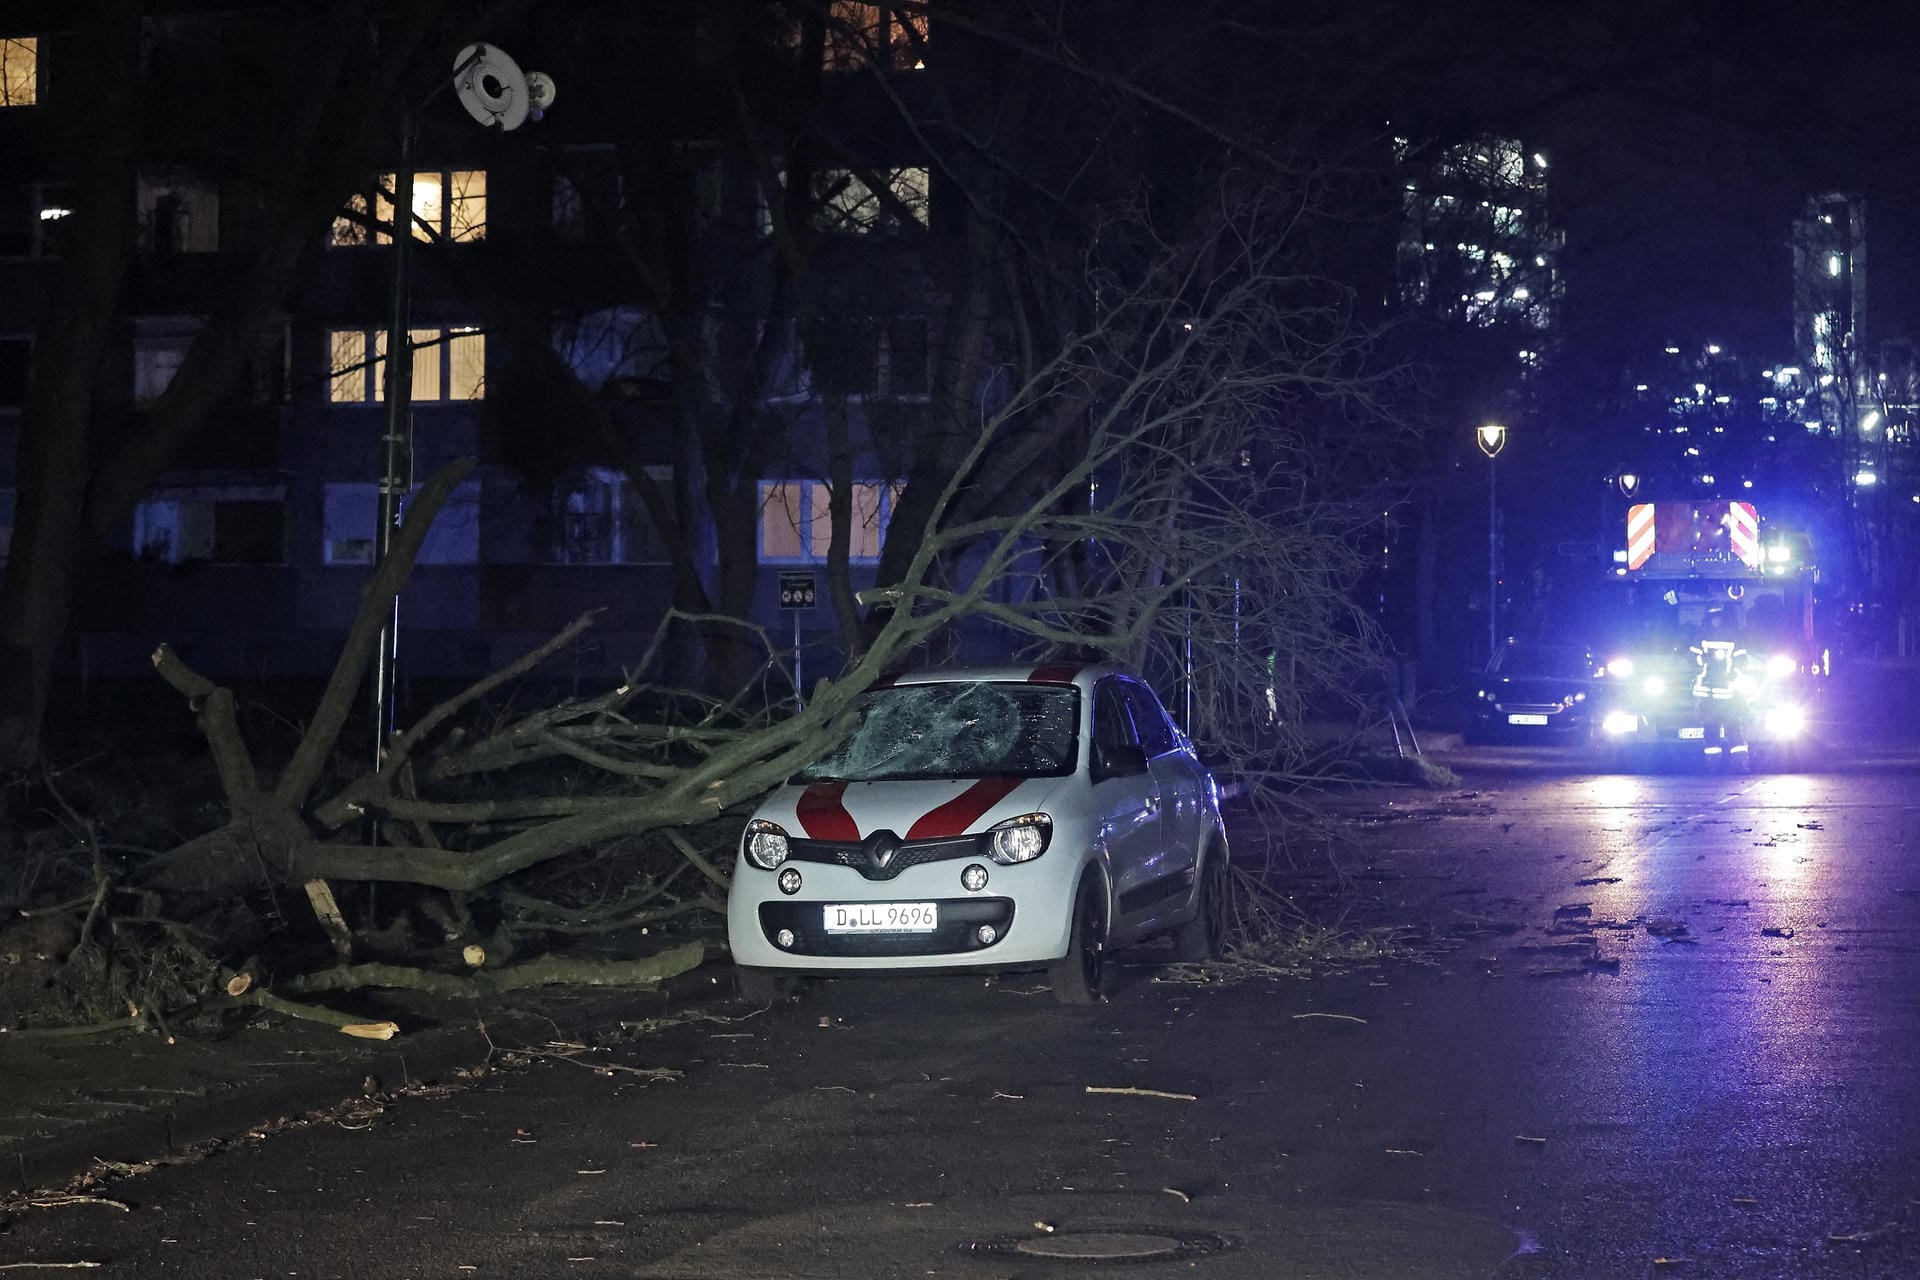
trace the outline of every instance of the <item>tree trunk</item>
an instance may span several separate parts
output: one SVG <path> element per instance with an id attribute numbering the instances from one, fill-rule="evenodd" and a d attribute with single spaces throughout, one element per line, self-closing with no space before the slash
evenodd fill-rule
<path id="1" fill-rule="evenodd" d="M 0 609 L 0 768 L 22 768 L 37 758 L 55 654 L 68 623 L 77 575 L 94 550 L 82 521 L 90 473 L 89 446 L 94 390 L 102 354 L 116 318 L 118 296 L 134 233 L 134 107 L 137 95 L 139 12 L 132 0 L 96 0 L 77 46 L 91 54 L 80 99 L 90 107 L 83 121 L 88 151 L 58 292 L 36 342 L 21 419 L 16 470 L 19 501 Z"/>

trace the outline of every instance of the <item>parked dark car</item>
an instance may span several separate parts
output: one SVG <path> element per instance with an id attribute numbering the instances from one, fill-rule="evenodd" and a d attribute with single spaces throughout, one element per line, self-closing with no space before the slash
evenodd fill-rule
<path id="1" fill-rule="evenodd" d="M 1466 730 L 1468 742 L 1551 740 L 1577 744 L 1588 742 L 1592 728 L 1591 707 L 1597 669 L 1592 652 L 1578 646 L 1510 641 L 1499 650 L 1481 678 L 1470 709 Z"/>

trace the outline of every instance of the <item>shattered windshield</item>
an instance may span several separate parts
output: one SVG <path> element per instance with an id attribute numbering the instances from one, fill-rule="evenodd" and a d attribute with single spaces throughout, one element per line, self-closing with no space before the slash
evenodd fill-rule
<path id="1" fill-rule="evenodd" d="M 1071 686 L 979 681 L 900 685 L 870 693 L 861 704 L 859 726 L 840 747 L 794 777 L 796 782 L 1056 776 L 1072 773 L 1077 761 L 1079 691 Z"/>

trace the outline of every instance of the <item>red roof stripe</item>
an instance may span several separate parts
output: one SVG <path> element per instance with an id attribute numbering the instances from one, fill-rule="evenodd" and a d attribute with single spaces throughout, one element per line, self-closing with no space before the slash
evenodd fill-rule
<path id="1" fill-rule="evenodd" d="M 1071 684 L 1081 670 L 1081 666 L 1068 664 L 1039 665 L 1027 677 L 1027 683 L 1063 684 Z"/>
<path id="2" fill-rule="evenodd" d="M 930 811 L 915 822 L 904 837 L 909 840 L 945 838 L 962 834 L 974 823 L 1021 784 L 1022 779 L 1001 777 L 980 779 L 957 796 Z"/>
<path id="3" fill-rule="evenodd" d="M 843 781 L 809 786 L 796 802 L 796 815 L 807 836 L 816 840 L 858 841 L 861 837 L 856 823 L 841 801 L 848 784 Z"/>

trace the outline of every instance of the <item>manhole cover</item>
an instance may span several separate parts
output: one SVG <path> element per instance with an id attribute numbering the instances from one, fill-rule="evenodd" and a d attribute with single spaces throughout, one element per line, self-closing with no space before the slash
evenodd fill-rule
<path id="1" fill-rule="evenodd" d="M 1009 1235 L 973 1242 L 967 1248 L 974 1252 L 1023 1255 L 1053 1260 L 1095 1263 L 1128 1263 L 1201 1256 L 1233 1248 L 1233 1239 L 1214 1233 L 1164 1230 L 1156 1228 L 1125 1227 L 1058 1231 L 1040 1235 Z"/>
<path id="2" fill-rule="evenodd" d="M 1057 1233 L 1020 1241 L 1014 1247 L 1017 1252 L 1049 1258 L 1100 1261 L 1160 1258 L 1181 1252 L 1181 1241 L 1166 1236 L 1118 1232 Z"/>

